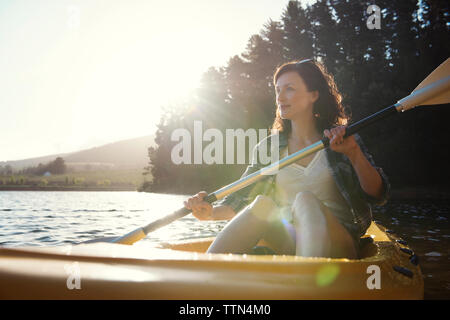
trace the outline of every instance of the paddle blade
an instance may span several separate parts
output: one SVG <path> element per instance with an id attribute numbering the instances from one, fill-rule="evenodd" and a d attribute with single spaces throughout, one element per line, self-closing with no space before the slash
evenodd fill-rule
<path id="1" fill-rule="evenodd" d="M 413 93 L 418 90 L 427 86 L 439 80 L 448 76 L 450 76 L 450 58 L 446 58 L 448 59 L 446 60 L 442 63 L 417 86 L 412 92 Z"/>
<path id="2" fill-rule="evenodd" d="M 450 58 L 446 58 L 448 59 L 440 65 L 430 74 L 414 89 L 412 93 L 444 78 L 450 76 Z M 450 103 L 450 90 L 447 90 L 438 95 L 427 100 L 421 103 L 423 105 L 430 105 L 443 104 Z"/>
<path id="3" fill-rule="evenodd" d="M 115 239 L 110 242 L 115 243 L 123 244 L 130 245 L 146 237 L 146 234 L 142 228 L 139 228 L 121 237 Z"/>
<path id="4" fill-rule="evenodd" d="M 106 237 L 84 241 L 77 244 L 83 244 L 98 243 L 102 242 L 109 243 L 113 242 L 116 238 L 117 240 L 117 236 L 113 236 L 109 237 Z"/>
<path id="5" fill-rule="evenodd" d="M 406 111 L 416 106 L 425 105 L 443 104 L 450 103 L 450 58 L 449 58 L 439 66 L 416 87 L 410 95 L 398 101 L 397 105 L 401 111 Z"/>
<path id="6" fill-rule="evenodd" d="M 448 90 L 435 97 L 425 101 L 420 104 L 422 105 L 429 105 L 446 104 L 450 103 L 450 90 Z"/>

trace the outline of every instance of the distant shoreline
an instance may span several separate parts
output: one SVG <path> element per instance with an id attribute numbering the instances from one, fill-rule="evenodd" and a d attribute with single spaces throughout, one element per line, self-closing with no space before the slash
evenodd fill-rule
<path id="1" fill-rule="evenodd" d="M 0 186 L 0 191 L 137 191 L 137 188 L 133 187 L 115 187 L 111 186 L 107 187 L 60 187 L 51 186 L 47 187 L 25 186 Z"/>
<path id="2" fill-rule="evenodd" d="M 407 188 L 392 189 L 390 193 L 390 200 L 450 200 L 450 189 L 441 189 L 434 187 L 411 187 Z M 0 185 L 0 191 L 95 191 L 138 191 L 137 187 L 115 186 L 117 187 L 111 186 L 104 187 L 98 186 L 89 187 L 73 186 L 4 186 Z M 162 193 L 175 194 L 170 192 L 160 192 Z M 182 194 L 188 194 L 187 192 Z"/>
<path id="3" fill-rule="evenodd" d="M 444 188 L 439 188 L 434 186 L 430 187 L 418 186 L 420 187 L 410 187 L 391 189 L 390 194 L 388 201 L 403 201 L 410 200 L 408 201 L 419 200 L 437 200 L 435 201 L 444 200 L 450 200 L 450 187 Z M 161 191 L 155 193 L 168 194 L 177 194 L 182 195 L 193 194 L 196 192 L 185 192 L 181 193 L 179 192 Z M 151 192 L 145 190 L 142 192 Z"/>
<path id="4" fill-rule="evenodd" d="M 0 191 L 137 191 L 140 186 L 146 181 L 141 169 L 130 169 L 128 170 L 85 171 L 75 172 L 68 172 L 64 174 L 55 174 L 47 176 L 25 175 L 13 174 L 15 175 L 0 175 Z"/>

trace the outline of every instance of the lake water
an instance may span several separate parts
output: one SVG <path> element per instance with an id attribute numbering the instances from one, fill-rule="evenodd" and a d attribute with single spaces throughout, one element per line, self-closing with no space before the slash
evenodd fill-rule
<path id="1" fill-rule="evenodd" d="M 105 236 L 121 236 L 137 228 L 145 225 L 182 207 L 185 196 L 131 192 L 50 192 L 4 191 L 0 194 L 0 246 L 43 246 L 73 244 Z M 187 216 L 150 234 L 144 239 L 136 243 L 156 243 L 210 236 L 214 236 L 223 226 L 225 222 L 201 222 L 191 216 Z"/>
<path id="2" fill-rule="evenodd" d="M 131 192 L 47 192 L 1 191 L 0 196 L 0 245 L 9 247 L 18 246 L 48 246 L 73 244 L 105 236 L 119 236 L 124 234 L 168 214 L 181 207 L 185 196 Z M 382 207 L 374 209 L 374 218 L 403 238 L 419 257 L 425 283 L 425 299 L 450 299 L 450 201 L 428 201 L 405 202 L 393 201 Z M 188 215 L 150 234 L 135 245 L 158 244 L 164 242 L 211 236 L 215 236 L 222 228 L 226 222 L 200 221 Z"/>
<path id="3" fill-rule="evenodd" d="M 432 200 L 420 201 L 390 201 L 385 206 L 374 208 L 374 220 L 394 231 L 396 235 L 407 241 L 409 247 L 418 255 L 421 268 L 424 277 L 425 291 L 425 299 L 450 299 L 450 200 L 444 200 L 430 201 Z"/>

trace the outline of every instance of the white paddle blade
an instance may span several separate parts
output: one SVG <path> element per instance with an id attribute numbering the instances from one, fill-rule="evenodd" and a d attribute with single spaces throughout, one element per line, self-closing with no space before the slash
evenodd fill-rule
<path id="1" fill-rule="evenodd" d="M 442 104 L 446 104 L 450 103 L 450 90 L 446 90 L 448 91 L 445 91 L 439 95 L 435 97 L 425 101 L 420 104 L 422 105 L 431 105 Z"/>
<path id="2" fill-rule="evenodd" d="M 425 79 L 418 85 L 410 95 L 398 101 L 397 104 L 402 112 L 420 105 L 429 105 L 450 103 L 450 57 L 438 67 Z"/>
<path id="3" fill-rule="evenodd" d="M 442 63 L 426 78 L 414 89 L 412 93 L 435 82 L 436 82 L 443 78 L 450 76 L 450 58 L 446 58 L 448 59 Z M 422 103 L 422 105 L 432 105 L 450 103 L 450 90 L 447 90 L 436 96 Z"/>
<path id="4" fill-rule="evenodd" d="M 448 76 L 450 76 L 450 58 L 448 58 L 442 63 L 419 84 L 412 92 L 412 93 L 437 81 Z"/>

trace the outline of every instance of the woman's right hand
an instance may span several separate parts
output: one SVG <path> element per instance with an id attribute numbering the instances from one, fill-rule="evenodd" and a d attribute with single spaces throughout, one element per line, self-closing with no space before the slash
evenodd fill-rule
<path id="1" fill-rule="evenodd" d="M 203 191 L 202 191 L 191 197 L 186 201 L 184 201 L 184 206 L 188 209 L 192 210 L 192 213 L 197 219 L 202 220 L 211 220 L 212 218 L 212 214 L 213 208 L 211 204 L 205 201 L 203 201 L 203 198 L 207 196 L 207 192 Z"/>

